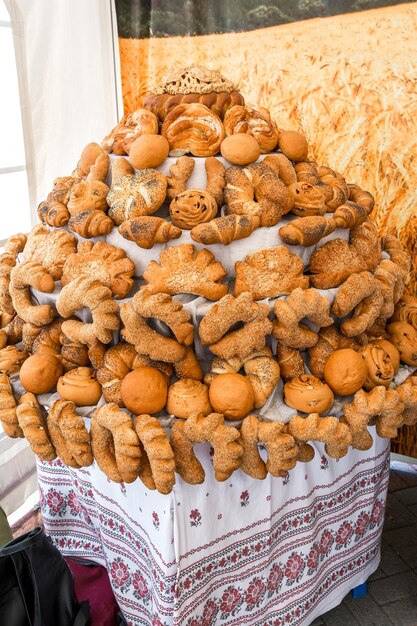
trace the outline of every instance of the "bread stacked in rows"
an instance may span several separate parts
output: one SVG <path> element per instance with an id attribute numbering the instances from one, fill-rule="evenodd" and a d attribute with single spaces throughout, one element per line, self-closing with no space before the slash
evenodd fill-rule
<path id="1" fill-rule="evenodd" d="M 417 300 L 404 294 L 410 260 L 394 235 L 379 236 L 371 218 L 374 198 L 334 170 L 309 158 L 307 140 L 301 133 L 280 130 L 265 109 L 247 106 L 237 90 L 221 75 L 199 68 L 190 68 L 168 78 L 161 91 L 144 100 L 144 108 L 127 115 L 101 143 L 86 146 L 72 175 L 56 179 L 52 191 L 37 210 L 41 221 L 28 236 L 11 237 L 0 260 L 0 419 L 9 437 L 26 436 L 41 459 L 51 460 L 57 455 L 72 468 L 91 464 L 94 459 L 112 480 L 130 482 L 139 477 L 149 487 L 168 494 L 175 481 L 175 471 L 190 483 L 203 482 L 205 473 L 193 451 L 194 443 L 209 442 L 214 450 L 213 462 L 216 479 L 225 481 L 238 467 L 255 478 L 282 474 L 315 454 L 308 441 L 324 441 L 329 456 L 343 457 L 351 446 L 365 451 L 373 442 L 367 426 L 374 425 L 381 437 L 395 437 L 400 426 L 417 421 L 417 378 L 409 374 L 417 364 Z M 91 415 L 91 429 L 87 429 L 81 413 Z M 260 456 L 258 443 L 265 446 L 268 459 Z"/>

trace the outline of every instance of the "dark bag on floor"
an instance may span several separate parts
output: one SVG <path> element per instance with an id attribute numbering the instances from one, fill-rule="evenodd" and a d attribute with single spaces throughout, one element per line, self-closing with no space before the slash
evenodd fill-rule
<path id="1" fill-rule="evenodd" d="M 37 527 L 31 531 L 20 536 L 0 549 L 0 625 L 12 626 L 89 626 L 89 611 L 87 602 L 77 603 L 74 593 L 74 586 L 72 574 L 61 554 L 41 528 Z"/>

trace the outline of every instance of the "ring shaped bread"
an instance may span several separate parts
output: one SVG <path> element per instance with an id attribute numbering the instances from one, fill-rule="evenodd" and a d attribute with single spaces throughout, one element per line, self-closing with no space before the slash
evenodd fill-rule
<path id="1" fill-rule="evenodd" d="M 272 322 L 268 319 L 269 311 L 268 305 L 254 302 L 252 293 L 246 292 L 235 298 L 230 294 L 225 295 L 218 303 L 214 304 L 201 321 L 199 328 L 200 339 L 203 345 L 209 345 L 210 352 L 226 360 L 236 357 L 242 360 L 253 352 L 264 348 L 266 341 L 266 336 L 272 332 Z M 234 325 L 243 321 L 243 328 L 229 332 Z"/>
<path id="2" fill-rule="evenodd" d="M 47 423 L 50 439 L 58 455 L 66 466 L 77 468 L 90 466 L 94 460 L 90 445 L 90 435 L 85 426 L 83 418 L 77 414 L 74 403 L 70 401 L 58 400 L 52 405 L 47 418 Z"/>
<path id="3" fill-rule="evenodd" d="M 81 275 L 66 285 L 59 294 L 56 305 L 59 314 L 66 318 L 70 317 L 77 311 L 85 307 L 90 309 L 92 316 L 92 323 L 71 320 L 65 321 L 62 325 L 62 332 L 70 339 L 89 345 L 94 344 L 97 340 L 105 344 L 111 343 L 113 332 L 119 329 L 120 323 L 117 313 L 119 309 L 117 303 L 111 299 L 112 292 L 110 288 L 104 285 L 100 278 L 106 280 L 106 276 L 99 276 L 98 280 L 94 275 L 90 276 Z"/>
<path id="4" fill-rule="evenodd" d="M 9 288 L 13 306 L 18 316 L 23 320 L 36 326 L 42 326 L 51 322 L 54 316 L 54 311 L 50 305 L 33 305 L 31 297 L 30 286 L 44 293 L 51 293 L 54 289 L 55 283 L 51 275 L 40 263 L 32 261 L 26 261 L 13 268 L 10 275 L 10 284 Z"/>
<path id="5" fill-rule="evenodd" d="M 191 104 L 181 104 L 172 109 L 165 119 L 161 129 L 161 134 L 166 137 L 170 145 L 170 156 L 180 156 L 188 152 L 198 157 L 212 156 L 219 152 L 221 143 L 224 137 L 224 131 L 223 124 L 219 117 L 204 105 L 197 103 Z"/>
<path id="6" fill-rule="evenodd" d="M 139 355 L 136 351 L 133 345 L 126 343 L 120 343 L 111 347 L 105 352 L 103 365 L 97 371 L 97 380 L 102 386 L 102 392 L 107 403 L 113 402 L 122 407 L 124 406 L 121 395 L 121 385 L 122 381 L 129 372 L 138 367 L 153 367 L 158 369 L 170 379 L 173 370 L 169 364 L 158 361 L 153 361 L 145 355 Z"/>
<path id="7" fill-rule="evenodd" d="M 130 415 L 122 410 L 114 403 L 110 403 L 95 410 L 91 419 L 91 442 L 94 458 L 102 471 L 113 481 L 119 483 L 131 483 L 137 478 L 141 463 L 141 454 L 138 437 L 134 429 Z"/>

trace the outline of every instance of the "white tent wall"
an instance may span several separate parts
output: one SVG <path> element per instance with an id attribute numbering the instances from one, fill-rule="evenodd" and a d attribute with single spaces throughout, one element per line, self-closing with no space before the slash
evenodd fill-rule
<path id="1" fill-rule="evenodd" d="M 122 115 L 119 59 L 114 3 L 110 0 L 4 0 L 11 18 L 16 58 L 25 146 L 32 224 L 38 221 L 36 208 L 51 189 L 55 177 L 68 175 L 73 171 L 83 147 L 91 141 L 100 141 L 117 122 Z M 10 516 L 37 490 L 35 458 L 26 441 L 6 438 L 0 428 L 0 504 Z"/>

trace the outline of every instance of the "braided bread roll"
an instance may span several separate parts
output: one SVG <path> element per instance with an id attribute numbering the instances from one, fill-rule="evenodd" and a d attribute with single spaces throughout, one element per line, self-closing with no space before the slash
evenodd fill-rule
<path id="1" fill-rule="evenodd" d="M 200 484 L 204 482 L 205 478 L 205 473 L 203 468 L 194 453 L 193 448 L 193 443 L 184 432 L 185 422 L 176 419 L 171 430 L 170 443 L 174 453 L 175 465 L 175 470 L 187 484 Z"/>
<path id="2" fill-rule="evenodd" d="M 70 401 L 61 400 L 57 400 L 52 406 L 49 412 L 47 420 L 47 424 L 51 441 L 58 455 L 66 466 L 77 468 L 90 466 L 94 460 L 90 445 L 90 435 L 85 426 L 83 418 L 77 414 L 74 403 Z"/>
<path id="3" fill-rule="evenodd" d="M 191 157 L 181 156 L 176 161 L 169 169 L 170 176 L 167 179 L 167 199 L 173 200 L 178 195 L 185 190 L 187 182 L 193 172 L 195 163 Z"/>
<path id="4" fill-rule="evenodd" d="M 240 435 L 239 444 L 243 447 L 243 452 L 241 460 L 240 469 L 245 473 L 253 478 L 261 480 L 265 479 L 268 473 L 264 462 L 259 454 L 258 441 L 258 418 L 254 415 L 248 415 L 243 421 L 240 430 Z"/>
<path id="5" fill-rule="evenodd" d="M 131 483 L 137 478 L 140 467 L 141 455 L 138 437 L 133 427 L 131 417 L 123 411 L 114 403 L 110 403 L 95 410 L 91 420 L 91 443 L 94 457 L 101 470 L 113 481 L 119 483 Z"/>
<path id="6" fill-rule="evenodd" d="M 35 395 L 28 392 L 20 398 L 16 411 L 19 425 L 33 452 L 39 457 L 41 461 L 52 461 L 57 457 L 56 452 L 51 442 L 48 431 L 45 417 Z"/>
<path id="7" fill-rule="evenodd" d="M 157 418 L 147 415 L 140 415 L 134 419 L 134 427 L 139 439 L 142 443 L 149 461 L 155 486 L 158 491 L 163 494 L 171 493 L 175 480 L 174 468 L 175 469 L 174 453 L 171 447 L 166 433 L 160 424 Z"/>

